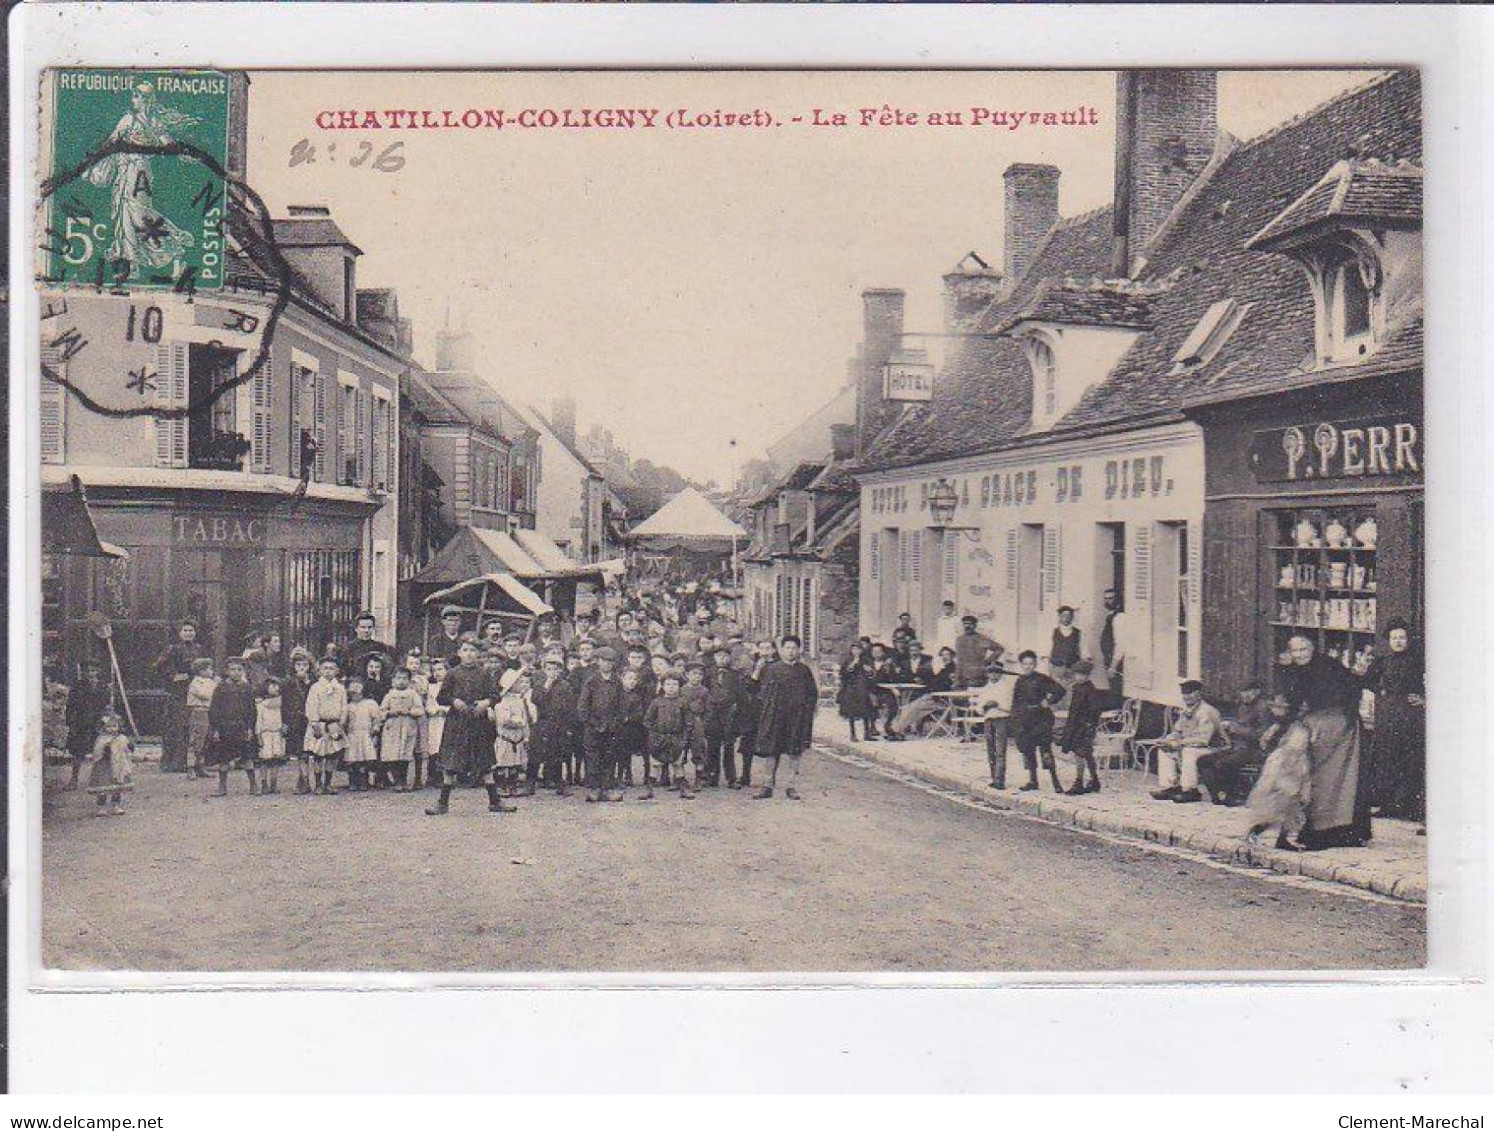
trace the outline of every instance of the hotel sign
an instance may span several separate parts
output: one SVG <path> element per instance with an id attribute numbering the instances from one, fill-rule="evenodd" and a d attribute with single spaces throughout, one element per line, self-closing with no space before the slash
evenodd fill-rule
<path id="1" fill-rule="evenodd" d="M 1313 422 L 1254 432 L 1249 458 L 1256 478 L 1259 482 L 1297 482 L 1389 476 L 1419 476 L 1423 469 L 1423 441 L 1421 420 L 1390 416 L 1351 421 Z"/>
<path id="2" fill-rule="evenodd" d="M 906 362 L 898 361 L 888 363 L 884 368 L 884 399 L 889 401 L 910 402 L 929 402 L 932 398 L 934 379 L 934 365 L 924 362 Z"/>

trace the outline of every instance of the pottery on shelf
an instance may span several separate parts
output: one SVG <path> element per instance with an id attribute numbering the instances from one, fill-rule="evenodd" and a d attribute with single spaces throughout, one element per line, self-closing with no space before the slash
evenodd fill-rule
<path id="1" fill-rule="evenodd" d="M 1317 529 L 1310 520 L 1302 519 L 1295 528 L 1294 533 L 1296 545 L 1303 548 L 1310 548 L 1320 544 Z"/>
<path id="2" fill-rule="evenodd" d="M 1350 544 L 1349 531 L 1337 518 L 1331 518 L 1325 528 L 1323 536 L 1326 545 L 1331 548 L 1347 548 Z"/>
<path id="3" fill-rule="evenodd" d="M 1378 535 L 1378 527 L 1376 519 L 1372 516 L 1363 520 L 1354 530 L 1354 538 L 1360 546 L 1366 549 L 1375 549 Z"/>

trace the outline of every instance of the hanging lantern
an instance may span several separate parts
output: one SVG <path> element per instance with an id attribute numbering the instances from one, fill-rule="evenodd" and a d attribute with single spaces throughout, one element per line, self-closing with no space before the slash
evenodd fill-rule
<path id="1" fill-rule="evenodd" d="M 941 477 L 929 492 L 928 505 L 936 526 L 948 526 L 952 521 L 959 502 L 958 492 L 950 481 Z"/>

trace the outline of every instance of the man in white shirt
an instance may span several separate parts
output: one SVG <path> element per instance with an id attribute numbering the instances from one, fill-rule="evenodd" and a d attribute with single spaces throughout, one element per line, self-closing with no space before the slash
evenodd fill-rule
<path id="1" fill-rule="evenodd" d="M 943 602 L 940 616 L 936 620 L 934 634 L 935 651 L 948 648 L 953 652 L 955 643 L 961 629 L 961 623 L 956 611 L 955 603 L 949 599 Z"/>
<path id="2" fill-rule="evenodd" d="M 1202 801 L 1198 765 L 1199 759 L 1228 745 L 1219 711 L 1204 700 L 1204 685 L 1196 680 L 1186 680 L 1180 686 L 1184 706 L 1172 728 L 1157 747 L 1159 789 L 1150 794 L 1155 799 L 1186 803 Z"/>
<path id="3" fill-rule="evenodd" d="M 1005 669 L 998 661 L 987 667 L 987 683 L 973 691 L 969 706 L 983 715 L 989 768 L 991 776 L 990 785 L 992 789 L 1006 789 L 1007 750 L 1014 682 L 1005 678 Z"/>

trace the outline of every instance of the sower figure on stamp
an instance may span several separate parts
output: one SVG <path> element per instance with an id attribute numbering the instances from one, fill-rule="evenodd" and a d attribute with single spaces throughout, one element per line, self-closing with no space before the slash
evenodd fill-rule
<path id="1" fill-rule="evenodd" d="M 505 806 L 492 779 L 494 755 L 492 727 L 486 724 L 486 714 L 497 699 L 497 684 L 479 662 L 478 646 L 473 639 L 465 639 L 458 648 L 459 662 L 442 683 L 437 702 L 449 709 L 442 731 L 438 762 L 443 776 L 437 803 L 424 811 L 431 816 L 448 814 L 452 790 L 459 780 L 482 782 L 486 787 L 490 812 L 501 812 L 512 807 Z"/>
<path id="2" fill-rule="evenodd" d="M 785 791 L 788 799 L 799 800 L 800 794 L 797 788 L 803 753 L 811 743 L 814 717 L 818 702 L 818 688 L 812 672 L 799 658 L 802 643 L 797 636 L 787 635 L 779 642 L 780 659 L 766 668 L 760 685 L 756 740 L 757 753 L 772 760 L 770 781 L 754 795 L 755 799 L 767 799 L 773 796 L 782 757 L 790 759 L 792 782 Z"/>

